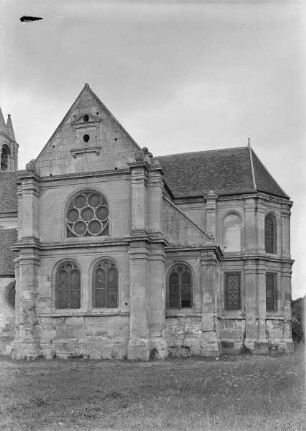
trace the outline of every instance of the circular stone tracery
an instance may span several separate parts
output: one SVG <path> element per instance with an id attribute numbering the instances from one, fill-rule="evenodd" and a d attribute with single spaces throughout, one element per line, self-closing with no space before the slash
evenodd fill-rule
<path id="1" fill-rule="evenodd" d="M 73 198 L 68 206 L 66 213 L 66 217 L 67 233 L 68 237 L 79 236 L 77 237 L 86 236 L 99 236 L 108 234 L 109 217 L 109 212 L 107 203 L 104 197 L 98 191 L 86 191 L 79 194 Z"/>

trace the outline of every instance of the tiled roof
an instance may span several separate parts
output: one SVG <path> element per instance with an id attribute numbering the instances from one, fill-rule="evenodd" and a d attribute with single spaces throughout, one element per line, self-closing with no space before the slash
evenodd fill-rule
<path id="1" fill-rule="evenodd" d="M 14 252 L 11 251 L 10 247 L 14 245 L 17 240 L 17 229 L 0 229 L 0 275 L 14 275 L 14 264 L 13 260 L 15 256 L 14 257 Z"/>
<path id="2" fill-rule="evenodd" d="M 165 173 L 164 180 L 175 198 L 193 197 L 206 195 L 211 190 L 220 195 L 227 195 L 254 192 L 257 190 L 278 196 L 288 198 L 259 160 L 252 150 L 255 177 L 257 186 L 255 190 L 249 147 L 235 148 L 188 153 L 157 157 Z"/>
<path id="3" fill-rule="evenodd" d="M 17 187 L 16 183 L 17 179 L 17 172 L 0 172 L 0 213 L 6 213 L 17 212 Z"/>
<path id="4" fill-rule="evenodd" d="M 252 153 L 253 163 L 255 176 L 256 186 L 257 190 L 263 192 L 274 195 L 286 198 L 290 198 L 288 196 L 277 183 L 256 155 L 253 150 Z"/>

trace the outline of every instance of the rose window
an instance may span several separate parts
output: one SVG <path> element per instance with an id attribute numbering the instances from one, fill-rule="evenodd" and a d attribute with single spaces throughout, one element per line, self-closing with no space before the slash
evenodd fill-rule
<path id="1" fill-rule="evenodd" d="M 67 209 L 66 216 L 67 233 L 68 237 L 72 237 L 95 236 L 108 235 L 109 217 L 109 212 L 106 200 L 101 193 L 94 191 L 85 191 L 75 196 L 71 201 Z"/>

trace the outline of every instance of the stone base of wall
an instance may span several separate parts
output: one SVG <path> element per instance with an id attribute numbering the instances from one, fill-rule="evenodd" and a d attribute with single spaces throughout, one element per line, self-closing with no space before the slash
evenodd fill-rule
<path id="1" fill-rule="evenodd" d="M 32 341 L 22 340 L 16 339 L 12 345 L 11 354 L 12 359 L 20 360 L 21 359 L 33 360 L 43 356 L 41 352 L 39 342 L 30 340 Z"/>
<path id="2" fill-rule="evenodd" d="M 153 359 L 157 359 L 162 360 L 167 358 L 168 356 L 168 349 L 167 342 L 164 338 L 160 337 L 152 337 L 150 341 L 150 358 Z"/>
<path id="3" fill-rule="evenodd" d="M 130 340 L 128 346 L 128 353 L 127 357 L 129 360 L 144 361 L 148 361 L 150 357 L 150 340 L 146 338 L 136 338 Z"/>
<path id="4" fill-rule="evenodd" d="M 216 332 L 212 330 L 212 331 L 203 332 L 202 327 L 202 316 L 184 317 L 171 317 L 166 318 L 166 339 L 168 347 L 168 354 L 170 357 L 183 358 L 194 356 L 211 357 L 219 357 L 220 345 L 217 339 Z"/>
<path id="5" fill-rule="evenodd" d="M 208 357 L 217 357 L 221 355 L 231 355 L 246 354 L 259 355 L 278 354 L 291 352 L 295 349 L 292 340 L 281 336 L 284 332 L 284 328 L 279 321 L 268 322 L 267 339 L 251 339 L 245 338 L 245 325 L 243 320 L 221 322 L 219 330 L 221 339 L 217 339 L 217 330 L 203 331 L 201 316 L 188 316 L 166 317 L 165 335 L 142 339 L 136 338 L 129 340 L 129 316 L 59 316 L 53 317 L 39 317 L 35 335 L 32 339 L 15 338 L 12 349 L 5 354 L 11 354 L 14 359 L 34 359 L 40 357 L 48 359 L 56 358 L 124 359 L 146 361 L 150 359 L 185 358 L 193 356 Z"/>

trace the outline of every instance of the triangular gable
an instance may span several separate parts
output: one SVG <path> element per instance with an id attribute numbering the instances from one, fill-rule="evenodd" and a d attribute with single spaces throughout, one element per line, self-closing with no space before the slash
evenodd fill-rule
<path id="1" fill-rule="evenodd" d="M 198 226 L 181 211 L 179 210 L 177 206 L 164 196 L 163 198 L 162 215 L 162 229 L 163 233 L 170 245 L 179 246 L 201 246 L 209 243 L 213 243 L 213 237 Z"/>
<path id="2" fill-rule="evenodd" d="M 36 167 L 41 176 L 110 170 L 117 168 L 128 168 L 127 163 L 134 161 L 135 152 L 140 150 L 139 146 L 90 88 L 87 83 L 82 90 L 45 146 L 36 159 Z"/>

